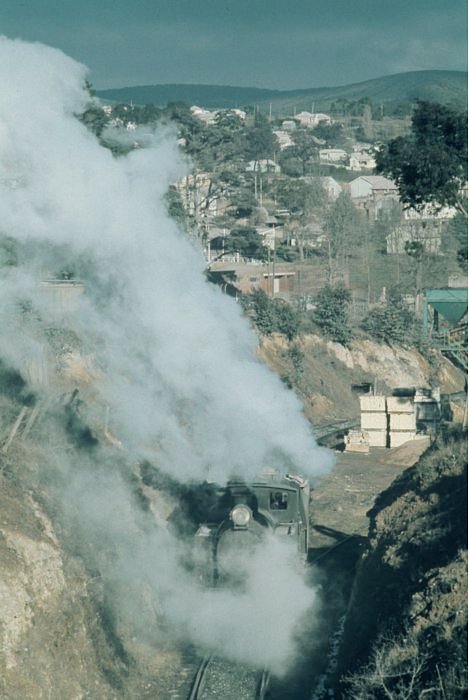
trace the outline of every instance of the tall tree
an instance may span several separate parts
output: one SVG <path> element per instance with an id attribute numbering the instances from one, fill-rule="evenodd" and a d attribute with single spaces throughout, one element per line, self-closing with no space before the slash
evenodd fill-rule
<path id="1" fill-rule="evenodd" d="M 248 159 L 253 160 L 257 163 L 260 159 L 267 158 L 271 158 L 274 152 L 276 143 L 276 139 L 270 124 L 265 116 L 256 112 L 254 125 L 246 129 L 245 155 Z"/>
<path id="2" fill-rule="evenodd" d="M 318 221 L 321 217 L 327 201 L 327 195 L 319 180 L 308 182 L 298 179 L 288 178 L 279 182 L 276 189 L 276 201 L 290 211 L 291 215 L 288 226 L 292 238 L 296 239 L 300 259 L 303 260 L 305 255 L 305 249 L 311 241 L 311 225 L 314 221 Z"/>
<path id="3" fill-rule="evenodd" d="M 328 253 L 329 285 L 334 286 L 336 273 L 341 260 L 346 267 L 348 260 L 361 241 L 362 235 L 365 229 L 364 214 L 357 209 L 348 193 L 342 192 L 331 206 L 324 217 L 324 231 L 327 237 Z"/>
<path id="4" fill-rule="evenodd" d="M 411 133 L 407 136 L 395 138 L 380 148 L 376 158 L 378 172 L 392 178 L 398 185 L 401 200 L 407 205 L 419 209 L 427 203 L 432 203 L 439 207 L 454 206 L 467 217 L 467 206 L 462 191 L 463 186 L 467 180 L 467 113 L 463 113 L 442 105 L 422 101 L 418 101 L 412 119 Z"/>
<path id="5" fill-rule="evenodd" d="M 293 153 L 300 161 L 302 166 L 302 175 L 306 175 L 307 167 L 312 161 L 319 161 L 319 152 L 317 143 L 310 130 L 306 129 L 299 129 L 294 132 L 293 137 L 294 144 Z"/>

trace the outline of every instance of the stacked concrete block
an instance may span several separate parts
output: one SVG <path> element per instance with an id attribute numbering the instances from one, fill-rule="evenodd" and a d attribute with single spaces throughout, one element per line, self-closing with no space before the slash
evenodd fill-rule
<path id="1" fill-rule="evenodd" d="M 401 445 L 408 441 L 416 439 L 416 418 L 414 402 L 412 398 L 398 397 L 387 397 L 387 409 L 389 417 L 389 433 L 390 447 L 396 447 Z"/>
<path id="2" fill-rule="evenodd" d="M 345 450 L 348 452 L 355 452 L 367 454 L 370 448 L 368 440 L 367 435 L 364 431 L 358 430 L 350 430 L 345 437 Z"/>
<path id="3" fill-rule="evenodd" d="M 372 447 L 386 447 L 387 443 L 387 425 L 386 402 L 385 396 L 378 396 L 366 395 L 360 397 L 361 421 L 361 430 L 365 432 L 368 444 Z"/>

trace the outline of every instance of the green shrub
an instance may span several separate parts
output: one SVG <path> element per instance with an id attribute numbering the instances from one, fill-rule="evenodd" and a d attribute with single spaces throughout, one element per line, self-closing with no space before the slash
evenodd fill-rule
<path id="1" fill-rule="evenodd" d="M 320 291 L 316 299 L 316 308 L 312 315 L 312 320 L 321 330 L 323 334 L 331 339 L 344 345 L 348 344 L 352 337 L 352 333 L 349 324 L 348 308 L 351 300 L 351 295 L 350 291 L 344 288 L 334 288 L 327 286 Z"/>
<path id="2" fill-rule="evenodd" d="M 415 317 L 403 302 L 399 296 L 391 295 L 385 306 L 373 309 L 362 322 L 362 328 L 377 340 L 402 344 L 407 344 L 414 339 L 415 321 Z"/>
<path id="3" fill-rule="evenodd" d="M 261 290 L 257 290 L 249 294 L 240 296 L 240 302 L 244 310 L 250 313 L 259 331 L 262 335 L 269 335 L 275 332 L 285 335 L 290 341 L 298 335 L 300 324 L 300 318 L 299 313 L 288 304 L 280 299 L 273 299 Z"/>

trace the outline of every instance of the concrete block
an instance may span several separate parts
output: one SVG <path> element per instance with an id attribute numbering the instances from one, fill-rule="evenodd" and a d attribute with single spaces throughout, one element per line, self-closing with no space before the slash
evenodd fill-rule
<path id="1" fill-rule="evenodd" d="M 416 431 L 416 417 L 415 413 L 389 413 L 390 425 L 390 431 Z"/>
<path id="2" fill-rule="evenodd" d="M 416 431 L 390 431 L 390 447 L 397 447 L 403 444 L 416 438 Z"/>
<path id="3" fill-rule="evenodd" d="M 346 443 L 345 450 L 347 452 L 361 453 L 368 454 L 370 450 L 370 445 L 367 443 Z"/>
<path id="4" fill-rule="evenodd" d="M 386 411 L 386 397 L 384 396 L 363 395 L 359 397 L 361 411 L 384 412 Z"/>
<path id="5" fill-rule="evenodd" d="M 367 430 L 365 433 L 367 441 L 371 447 L 386 447 L 387 439 L 387 434 L 385 430 Z"/>
<path id="6" fill-rule="evenodd" d="M 361 414 L 361 426 L 362 430 L 386 430 L 387 426 L 387 418 L 386 413 L 382 412 L 365 412 Z"/>
<path id="7" fill-rule="evenodd" d="M 345 451 L 350 452 L 369 453 L 369 445 L 366 439 L 366 436 L 364 432 L 359 430 L 350 430 L 345 437 Z"/>
<path id="8" fill-rule="evenodd" d="M 414 413 L 414 404 L 412 398 L 402 397 L 387 397 L 387 409 L 389 413 Z"/>

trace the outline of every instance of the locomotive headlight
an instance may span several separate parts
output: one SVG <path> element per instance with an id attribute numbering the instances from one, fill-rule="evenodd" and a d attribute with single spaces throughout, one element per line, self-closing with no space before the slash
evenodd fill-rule
<path id="1" fill-rule="evenodd" d="M 245 528 L 247 527 L 251 519 L 252 515 L 251 511 L 248 506 L 242 505 L 236 505 L 232 510 L 230 514 L 230 518 L 236 527 Z"/>

